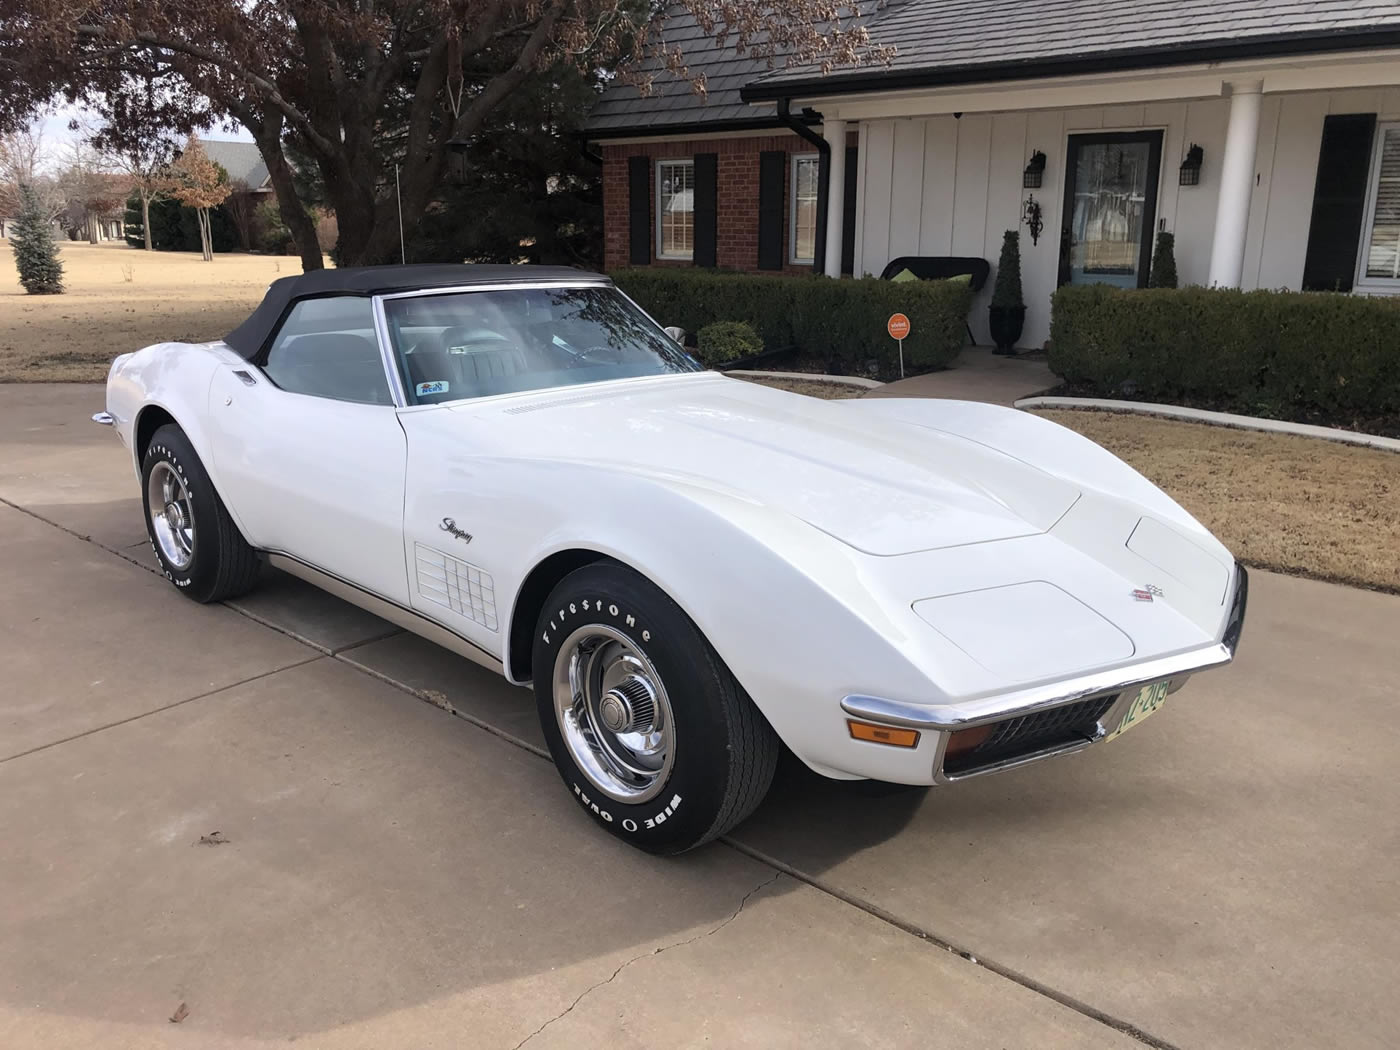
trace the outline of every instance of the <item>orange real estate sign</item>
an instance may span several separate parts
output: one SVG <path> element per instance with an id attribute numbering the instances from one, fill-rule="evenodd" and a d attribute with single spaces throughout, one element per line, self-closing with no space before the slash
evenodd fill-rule
<path id="1" fill-rule="evenodd" d="M 909 335 L 911 328 L 910 320 L 902 313 L 893 313 L 887 323 L 887 330 L 890 337 L 896 340 L 902 340 Z"/>

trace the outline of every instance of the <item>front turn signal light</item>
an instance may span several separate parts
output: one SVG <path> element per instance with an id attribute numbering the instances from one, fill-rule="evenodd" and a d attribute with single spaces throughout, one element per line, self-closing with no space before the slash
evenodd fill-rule
<path id="1" fill-rule="evenodd" d="M 916 730 L 890 727 L 848 719 L 849 732 L 852 738 L 887 745 L 906 748 L 917 747 L 920 735 Z"/>

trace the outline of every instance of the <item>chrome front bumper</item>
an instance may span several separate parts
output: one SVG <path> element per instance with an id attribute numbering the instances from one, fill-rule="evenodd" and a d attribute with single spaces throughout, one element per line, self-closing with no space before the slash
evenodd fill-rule
<path id="1" fill-rule="evenodd" d="M 1229 614 L 1220 640 L 1211 646 L 1186 653 L 1025 690 L 949 705 L 921 705 L 862 695 L 849 695 L 841 701 L 843 712 L 856 719 L 940 734 L 934 761 L 934 783 L 945 783 L 1013 768 L 1046 758 L 1078 751 L 1102 739 L 1118 722 L 1141 688 L 1164 681 L 1172 682 L 1168 692 L 1175 692 L 1192 674 L 1228 664 L 1235 655 L 1243 628 L 1248 596 L 1248 573 L 1237 563 Z M 945 754 L 952 732 L 1037 715 L 1061 707 L 1116 695 L 1114 703 L 1101 714 L 1092 733 L 1076 740 L 1004 758 L 954 774 L 944 773 Z"/>

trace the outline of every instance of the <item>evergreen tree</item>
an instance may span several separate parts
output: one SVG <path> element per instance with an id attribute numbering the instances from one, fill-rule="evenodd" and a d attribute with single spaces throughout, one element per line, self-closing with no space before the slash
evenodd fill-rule
<path id="1" fill-rule="evenodd" d="M 21 212 L 12 227 L 11 242 L 21 283 L 28 294 L 55 294 L 63 292 L 62 275 L 63 269 L 53 237 L 50 221 L 32 187 L 27 184 L 20 187 Z"/>
<path id="2" fill-rule="evenodd" d="M 991 300 L 991 306 L 1002 308 L 1024 308 L 1021 272 L 1018 231 L 1009 230 L 1005 232 Z"/>
<path id="3" fill-rule="evenodd" d="M 1155 288 L 1178 288 L 1178 278 L 1174 252 L 1174 234 L 1166 232 L 1162 232 L 1157 235 L 1149 276 L 1148 285 Z"/>

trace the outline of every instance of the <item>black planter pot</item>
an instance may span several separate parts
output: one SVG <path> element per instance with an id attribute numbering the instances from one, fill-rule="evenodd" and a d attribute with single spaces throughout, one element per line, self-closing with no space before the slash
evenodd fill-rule
<path id="1" fill-rule="evenodd" d="M 991 336 L 996 348 L 995 352 L 1004 355 L 1014 354 L 1014 348 L 1022 333 L 1026 309 L 1024 306 L 1012 307 L 989 306 L 989 326 Z"/>

